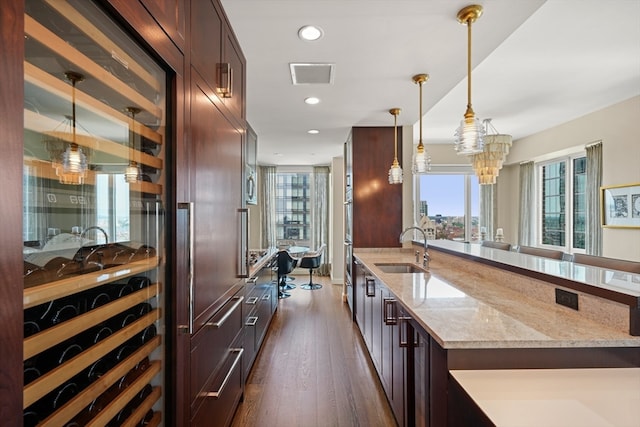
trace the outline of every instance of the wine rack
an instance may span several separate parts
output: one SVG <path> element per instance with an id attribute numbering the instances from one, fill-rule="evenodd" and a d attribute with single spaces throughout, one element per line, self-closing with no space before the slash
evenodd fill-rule
<path id="1" fill-rule="evenodd" d="M 96 2 L 83 0 L 25 0 L 24 124 L 25 134 L 23 194 L 24 324 L 23 358 L 24 362 L 23 416 L 24 426 L 156 426 L 162 424 L 164 365 L 164 212 L 166 171 L 165 160 L 167 109 L 167 77 L 164 69 Z"/>

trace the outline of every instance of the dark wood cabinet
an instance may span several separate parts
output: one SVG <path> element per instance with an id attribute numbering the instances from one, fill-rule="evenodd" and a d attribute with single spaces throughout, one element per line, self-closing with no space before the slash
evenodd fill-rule
<path id="1" fill-rule="evenodd" d="M 193 226 L 194 272 L 192 296 L 194 330 L 196 331 L 237 291 L 237 287 L 242 286 L 240 269 L 239 250 L 241 243 L 242 207 L 244 203 L 242 196 L 242 131 L 233 126 L 217 106 L 218 102 L 197 75 L 192 75 L 190 148 L 192 153 L 190 169 L 193 196 L 194 222 Z"/>
<path id="2" fill-rule="evenodd" d="M 353 205 L 352 210 L 353 220 L 352 241 L 354 248 L 394 247 L 400 247 L 399 236 L 402 231 L 402 185 L 393 185 L 388 183 L 388 171 L 394 156 L 394 127 L 353 127 L 350 142 L 350 146 L 352 168 L 351 179 Z M 398 139 L 402 140 L 402 129 L 398 128 Z M 402 157 L 400 145 L 398 151 L 398 158 Z"/>
<path id="3" fill-rule="evenodd" d="M 277 285 L 276 274 L 273 270 L 271 259 L 252 277 L 246 280 L 245 291 L 246 292 L 244 322 L 245 335 L 244 376 L 245 380 L 248 375 L 264 339 L 269 325 L 277 307 Z"/>
<path id="4" fill-rule="evenodd" d="M 245 58 L 229 24 L 218 3 L 210 0 L 192 0 L 191 5 L 191 56 L 193 66 L 208 85 L 232 114 L 242 121 L 245 117 Z"/>
<path id="5" fill-rule="evenodd" d="M 186 29 L 186 15 L 185 10 L 186 2 L 179 0 L 140 0 L 144 6 L 154 17 L 164 31 L 181 51 L 184 52 L 186 41 L 185 31 Z"/>

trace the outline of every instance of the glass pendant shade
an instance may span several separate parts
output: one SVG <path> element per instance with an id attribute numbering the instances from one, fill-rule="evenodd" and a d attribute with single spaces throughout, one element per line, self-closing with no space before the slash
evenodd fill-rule
<path id="1" fill-rule="evenodd" d="M 475 116 L 467 117 L 465 114 L 465 118 L 461 122 L 455 133 L 455 145 L 454 147 L 458 155 L 469 155 L 482 152 L 484 147 L 484 136 L 485 132 L 481 122 Z"/>
<path id="2" fill-rule="evenodd" d="M 413 165 L 412 172 L 415 174 L 422 174 L 426 173 L 430 171 L 430 167 L 431 159 L 427 152 L 425 148 L 419 144 L 414 154 L 413 159 Z"/>
<path id="3" fill-rule="evenodd" d="M 124 178 L 127 183 L 133 183 L 138 182 L 140 173 L 140 170 L 136 162 L 130 162 L 129 167 L 128 165 L 125 169 Z"/>
<path id="4" fill-rule="evenodd" d="M 431 167 L 431 159 L 423 143 L 423 139 L 422 132 L 423 126 L 422 122 L 423 118 L 422 99 L 423 99 L 422 92 L 422 84 L 428 80 L 429 76 L 428 74 L 418 74 L 413 76 L 413 82 L 419 85 L 419 141 L 413 156 L 412 169 L 413 174 L 424 174 L 430 171 Z"/>
<path id="5" fill-rule="evenodd" d="M 141 109 L 133 106 L 129 106 L 124 110 L 131 114 L 131 122 L 129 128 L 129 140 L 130 156 L 131 156 L 135 147 L 135 116 L 142 111 Z M 125 182 L 130 183 L 135 183 L 139 181 L 141 172 L 139 167 L 136 161 L 130 160 L 128 165 L 125 169 L 124 178 Z"/>
<path id="6" fill-rule="evenodd" d="M 389 184 L 402 184 L 403 180 L 403 173 L 397 158 L 397 117 L 401 110 L 400 108 L 393 108 L 388 111 L 394 116 L 394 158 L 391 166 L 389 170 L 388 175 Z"/>

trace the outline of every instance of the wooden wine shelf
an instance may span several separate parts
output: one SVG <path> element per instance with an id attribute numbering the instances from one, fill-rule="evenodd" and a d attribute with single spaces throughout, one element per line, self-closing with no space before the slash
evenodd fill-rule
<path id="1" fill-rule="evenodd" d="M 25 309 L 56 299 L 70 295 L 108 283 L 136 275 L 151 270 L 159 265 L 160 258 L 156 256 L 145 259 L 90 273 L 66 278 L 56 281 L 24 289 L 23 298 L 23 304 Z"/>
<path id="2" fill-rule="evenodd" d="M 140 421 L 159 399 L 162 394 L 160 387 L 153 387 L 151 394 L 141 403 L 127 420 L 123 423 L 121 427 L 137 427 Z M 156 424 L 153 423 L 153 418 L 149 425 L 158 425 L 160 420 L 160 412 L 154 414 L 154 418 L 158 417 Z"/>
<path id="3" fill-rule="evenodd" d="M 25 14 L 25 34 L 47 47 L 53 52 L 72 64 L 76 65 L 79 69 L 90 75 L 129 100 L 131 105 L 135 105 L 150 113 L 155 117 L 159 119 L 162 115 L 161 109 L 151 101 L 136 91 L 98 64 L 88 57 L 29 16 Z"/>
<path id="4" fill-rule="evenodd" d="M 131 71 L 137 75 L 155 90 L 160 91 L 160 83 L 141 65 L 137 63 L 135 59 L 130 56 L 125 52 L 73 7 L 65 1 L 53 0 L 45 0 L 51 7 L 68 20 L 70 24 L 76 26 L 79 30 L 92 39 L 95 43 L 114 55 L 127 64 L 127 69 Z"/>
<path id="5" fill-rule="evenodd" d="M 82 391 L 58 410 L 45 419 L 38 427 L 52 427 L 59 426 L 70 420 L 84 408 L 101 395 L 146 357 L 156 348 L 160 345 L 160 337 L 157 337 L 150 341 Z M 154 361 L 144 372 L 130 387 L 140 390 L 161 370 L 161 361 Z M 124 394 L 119 394 L 107 408 L 111 408 L 111 411 L 115 411 L 111 417 L 115 416 L 119 410 L 123 409 L 129 401 L 124 399 Z M 110 418 L 106 418 L 101 425 L 105 425 Z"/>
<path id="6" fill-rule="evenodd" d="M 71 93 L 68 84 L 30 63 L 25 61 L 24 63 L 25 81 L 34 85 L 71 103 Z M 76 105 L 94 113 L 107 120 L 121 127 L 127 128 L 131 120 L 131 117 L 107 105 L 81 90 L 76 87 Z M 135 132 L 140 135 L 157 144 L 162 144 L 163 140 L 162 135 L 137 121 L 135 127 Z"/>
<path id="7" fill-rule="evenodd" d="M 23 406 L 25 408 L 34 403 L 88 367 L 94 362 L 117 348 L 121 345 L 152 324 L 160 318 L 160 310 L 156 309 L 122 329 L 115 332 L 111 335 L 63 364 L 48 372 L 24 387 L 23 397 L 24 401 Z M 156 342 L 154 337 L 149 343 Z M 126 370 L 119 378 L 129 371 Z M 156 344 L 159 346 L 159 339 Z"/>
<path id="8" fill-rule="evenodd" d="M 77 133 L 75 141 L 78 145 L 89 148 L 93 150 L 100 151 L 119 157 L 126 161 L 133 160 L 138 163 L 150 166 L 156 169 L 163 169 L 163 161 L 159 158 L 128 147 L 119 143 L 107 140 L 96 136 Z M 73 137 L 71 133 L 67 132 L 51 131 L 59 125 L 56 121 L 50 118 L 36 113 L 30 110 L 24 109 L 24 115 L 25 129 L 31 130 L 36 132 L 69 142 L 73 142 Z"/>
<path id="9" fill-rule="evenodd" d="M 109 303 L 62 323 L 42 331 L 24 339 L 23 350 L 23 359 L 26 360 L 66 340 L 107 320 L 115 315 L 135 306 L 158 295 L 160 291 L 160 284 L 154 284 L 145 288 Z"/>

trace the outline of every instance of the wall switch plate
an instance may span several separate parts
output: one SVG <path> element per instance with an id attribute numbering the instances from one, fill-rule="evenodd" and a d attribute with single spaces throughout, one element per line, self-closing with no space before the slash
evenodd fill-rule
<path id="1" fill-rule="evenodd" d="M 556 303 L 573 309 L 578 311 L 578 294 L 576 293 L 556 288 L 555 293 Z"/>

